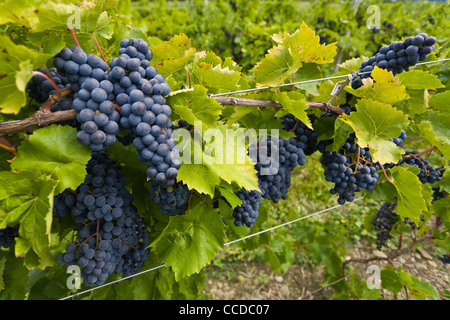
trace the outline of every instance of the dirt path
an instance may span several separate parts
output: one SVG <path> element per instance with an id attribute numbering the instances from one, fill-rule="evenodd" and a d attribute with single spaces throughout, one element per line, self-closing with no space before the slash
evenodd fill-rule
<path id="1" fill-rule="evenodd" d="M 291 266 L 286 273 L 280 275 L 276 273 L 270 274 L 270 265 L 255 261 L 238 261 L 227 267 L 234 268 L 235 276 L 231 278 L 214 266 L 210 266 L 210 272 L 207 271 L 208 284 L 205 292 L 211 299 L 246 300 L 260 299 L 265 300 L 296 300 L 300 298 L 315 300 L 329 299 L 333 293 L 333 289 L 329 288 L 314 293 L 314 291 L 321 288 L 323 284 L 325 271 L 320 266 L 313 269 L 308 267 L 296 265 Z M 439 291 L 441 299 L 450 298 L 445 296 L 444 290 L 450 291 L 450 265 L 445 265 L 436 257 L 428 252 L 433 252 L 432 244 L 420 252 L 416 250 L 403 255 L 394 260 L 394 268 L 401 266 L 403 270 L 418 278 L 431 284 Z M 349 257 L 367 258 L 374 255 L 383 253 L 372 248 L 364 243 L 349 251 Z M 369 264 L 356 263 L 352 262 L 351 267 L 358 272 L 362 279 L 367 280 L 369 275 L 366 271 Z M 395 297 L 399 300 L 404 300 L 408 298 L 404 290 Z M 383 260 L 375 263 L 382 269 L 387 264 Z M 385 297 L 389 299 L 395 298 L 392 294 L 384 290 Z"/>

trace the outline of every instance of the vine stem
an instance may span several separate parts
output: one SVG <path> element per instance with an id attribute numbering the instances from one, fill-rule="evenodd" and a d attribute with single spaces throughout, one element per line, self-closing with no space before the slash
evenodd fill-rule
<path id="1" fill-rule="evenodd" d="M 191 77 L 189 69 L 188 70 L 187 66 L 185 66 L 185 69 L 187 73 L 188 79 L 189 89 L 191 89 Z"/>
<path id="2" fill-rule="evenodd" d="M 23 132 L 38 127 L 51 124 L 57 122 L 67 120 L 72 120 L 76 119 L 77 112 L 73 109 L 64 111 L 53 112 L 49 112 L 51 106 L 60 100 L 59 96 L 52 95 L 49 98 L 38 112 L 28 118 L 17 121 L 0 123 L 0 134 L 8 135 Z M 226 105 L 238 105 L 258 107 L 267 107 L 279 109 L 283 108 L 281 104 L 277 101 L 249 99 L 230 97 L 215 97 L 214 99 L 219 103 Z M 324 112 L 333 112 L 341 115 L 343 112 L 341 108 L 332 106 L 332 105 L 326 102 L 306 102 L 309 108 L 316 108 L 321 110 Z M 70 87 L 61 89 L 61 97 L 66 95 L 72 93 Z"/>
<path id="3" fill-rule="evenodd" d="M 439 228 L 442 223 L 439 217 L 436 220 L 435 225 L 431 228 L 430 228 L 426 234 L 420 237 L 413 238 L 410 244 L 405 248 L 401 250 L 401 244 L 393 253 L 386 257 L 373 256 L 365 259 L 355 258 L 348 259 L 343 262 L 342 266 L 342 270 L 344 277 L 346 273 L 345 270 L 347 263 L 353 262 L 366 263 L 372 261 L 386 261 L 392 265 L 392 260 L 408 252 L 413 250 L 414 246 L 418 243 L 428 239 L 433 239 L 433 231 Z"/>
<path id="4" fill-rule="evenodd" d="M 61 99 L 61 90 L 56 84 L 53 79 L 42 72 L 38 71 L 33 71 L 32 74 L 35 75 L 41 76 L 48 80 L 55 89 L 57 93 L 59 99 Z M 49 74 L 49 75 L 51 74 L 47 71 Z"/>
<path id="5" fill-rule="evenodd" d="M 81 47 L 76 37 L 74 29 L 70 29 L 69 27 L 70 34 L 71 32 L 72 38 L 73 38 L 75 42 L 78 47 Z"/>
<path id="6" fill-rule="evenodd" d="M 107 69 L 109 70 L 110 69 L 109 65 L 106 60 L 101 47 L 94 33 L 91 34 L 91 35 L 95 42 L 97 47 L 98 48 L 100 53 L 102 57 L 102 58 L 107 65 Z"/>
<path id="7" fill-rule="evenodd" d="M 416 137 L 407 141 L 402 143 L 401 146 L 403 146 L 419 138 L 422 138 L 418 136 L 419 137 Z"/>
<path id="8" fill-rule="evenodd" d="M 430 153 L 437 149 L 437 147 L 435 146 L 431 148 L 422 152 L 415 154 L 411 154 L 401 157 L 404 159 L 408 159 L 412 157 L 416 158 L 416 157 L 421 155 Z"/>
<path id="9" fill-rule="evenodd" d="M 384 175 L 388 181 L 392 184 L 394 184 L 389 178 L 386 173 L 385 169 L 384 169 L 383 165 L 380 164 L 381 167 L 384 174 Z"/>

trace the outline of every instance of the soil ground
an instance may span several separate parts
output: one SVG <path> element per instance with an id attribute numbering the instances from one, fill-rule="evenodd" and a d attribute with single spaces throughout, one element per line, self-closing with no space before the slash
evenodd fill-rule
<path id="1" fill-rule="evenodd" d="M 205 294 L 212 299 L 239 300 L 295 300 L 299 299 L 308 300 L 329 300 L 333 293 L 332 286 L 322 290 L 315 291 L 323 287 L 325 271 L 320 266 L 312 268 L 307 266 L 293 265 L 282 275 L 275 272 L 271 274 L 269 265 L 255 260 L 249 261 L 242 261 L 232 262 L 227 267 L 232 269 L 236 276 L 228 277 L 218 266 L 211 265 L 207 271 L 207 283 Z M 450 299 L 445 290 L 450 291 L 450 265 L 444 265 L 437 257 L 430 254 L 433 250 L 432 246 L 424 247 L 422 251 L 417 250 L 409 252 L 395 259 L 394 264 L 395 269 L 401 266 L 403 270 L 418 278 L 431 284 L 439 291 L 441 299 Z M 366 243 L 361 242 L 349 252 L 348 258 L 353 257 L 367 258 L 376 255 L 383 255 L 382 251 L 375 250 Z M 358 272 L 362 279 L 366 280 L 371 275 L 365 271 L 372 262 L 366 264 L 353 262 L 350 267 Z M 395 297 L 384 289 L 383 295 L 388 299 L 396 298 L 400 300 L 414 299 L 403 290 Z M 382 270 L 387 263 L 383 261 L 375 261 Z"/>

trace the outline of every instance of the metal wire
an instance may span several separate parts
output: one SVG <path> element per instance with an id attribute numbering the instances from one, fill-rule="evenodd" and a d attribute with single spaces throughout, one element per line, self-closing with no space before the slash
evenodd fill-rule
<path id="1" fill-rule="evenodd" d="M 336 76 L 316 79 L 300 81 L 296 82 L 287 83 L 274 86 L 268 86 L 257 88 L 246 89 L 223 93 L 209 95 L 210 98 L 229 95 L 234 94 L 246 93 L 256 91 L 282 87 L 308 83 L 317 82 L 336 79 L 347 78 L 351 77 L 353 74 L 345 74 L 347 75 Z M 433 61 L 418 63 L 414 66 L 436 63 L 450 61 L 450 57 L 445 59 L 442 59 Z M 357 75 L 371 74 L 372 70 L 367 72 L 357 72 Z"/>

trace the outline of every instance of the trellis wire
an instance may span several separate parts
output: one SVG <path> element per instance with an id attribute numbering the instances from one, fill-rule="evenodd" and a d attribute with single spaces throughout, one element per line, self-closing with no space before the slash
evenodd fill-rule
<path id="1" fill-rule="evenodd" d="M 209 95 L 210 98 L 229 95 L 234 94 L 246 93 L 255 91 L 272 89 L 282 87 L 308 83 L 317 82 L 336 79 L 347 78 L 351 77 L 353 74 L 347 74 L 345 75 L 328 77 L 324 78 L 307 80 L 301 81 L 282 84 L 274 86 L 267 86 L 263 87 L 240 90 L 229 92 Z M 441 62 L 450 61 L 450 57 L 445 59 L 442 59 L 433 61 L 418 63 L 414 66 L 436 63 Z M 373 72 L 371 70 L 367 72 L 358 72 L 357 75 L 370 74 Z"/>
<path id="2" fill-rule="evenodd" d="M 229 245 L 249 238 L 270 231 L 299 221 L 328 211 L 344 206 L 345 205 L 338 205 L 319 211 L 285 223 L 279 225 L 274 227 L 269 228 L 235 240 L 225 243 L 224 246 L 228 246 Z M 166 266 L 163 263 L 162 265 L 142 271 L 126 277 L 95 287 L 91 289 L 86 290 L 82 292 L 71 295 L 64 298 L 58 300 L 64 300 L 77 297 L 77 296 L 108 286 L 127 279 L 144 274 L 148 272 L 156 270 Z M 359 201 L 365 197 L 361 197 L 356 199 L 352 202 Z"/>
<path id="3" fill-rule="evenodd" d="M 339 282 L 344 280 L 349 277 L 357 273 L 356 271 L 339 279 L 329 284 L 325 285 L 314 291 L 310 293 L 299 298 L 298 300 L 300 300 L 304 299 L 304 298 L 312 295 L 322 290 L 326 289 L 331 286 Z"/>

